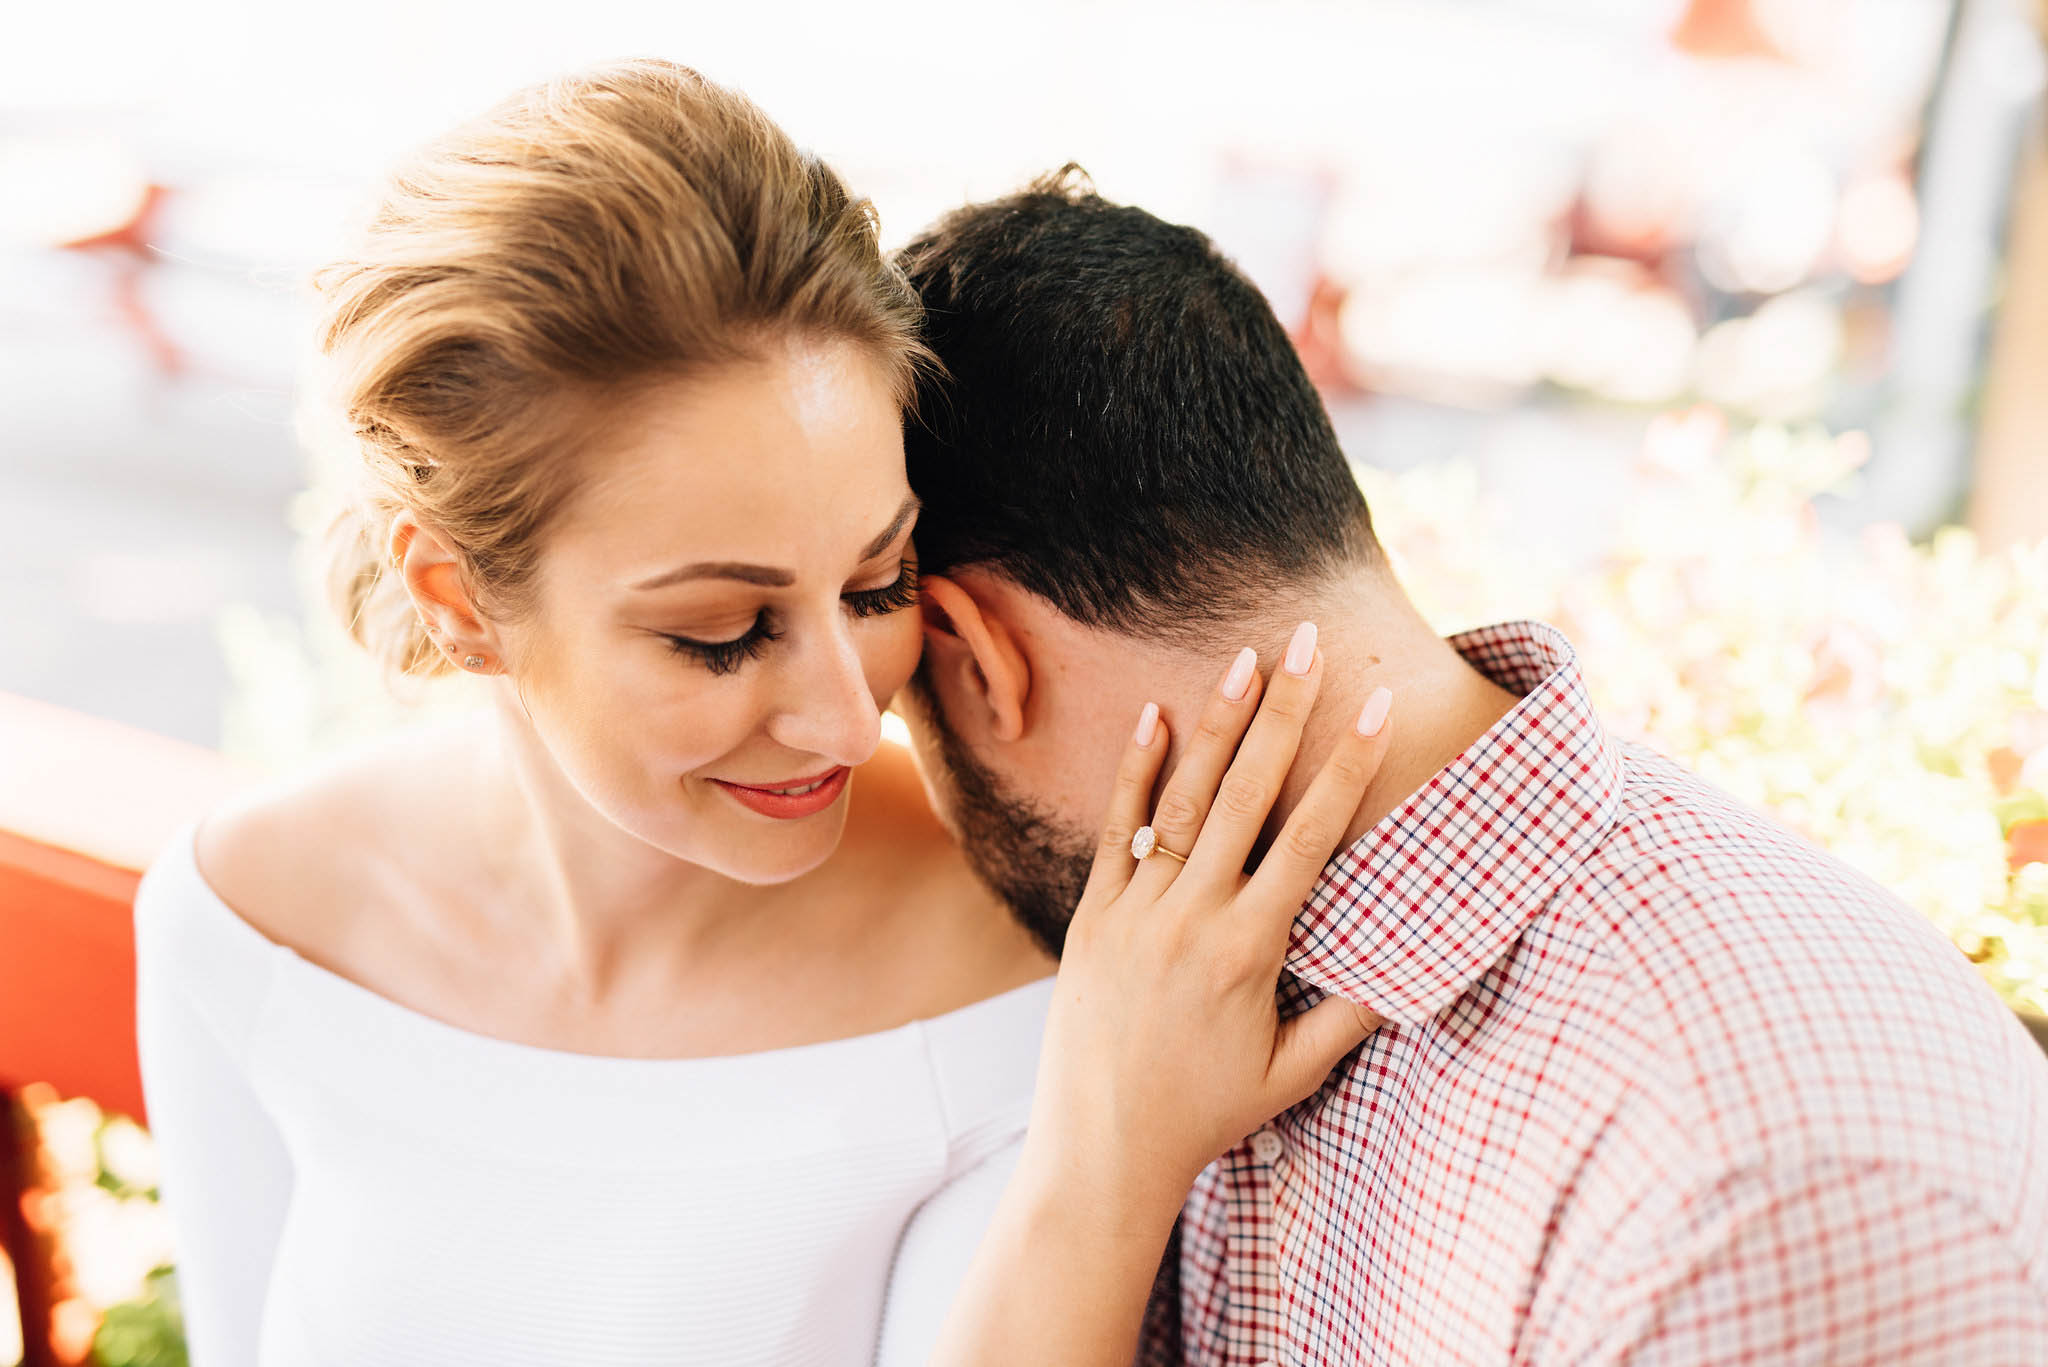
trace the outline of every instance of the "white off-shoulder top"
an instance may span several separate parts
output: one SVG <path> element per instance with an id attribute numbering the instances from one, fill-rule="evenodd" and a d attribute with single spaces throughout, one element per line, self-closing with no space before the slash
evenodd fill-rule
<path id="1" fill-rule="evenodd" d="M 195 1367 L 314 1367 L 722 1364 L 902 1365 L 922 1361 L 1009 1172 L 1027 1119 L 1051 978 L 935 1018 L 874 1034 L 747 1055 L 679 1060 L 613 1058 L 550 1050 L 474 1034 L 398 1005 L 264 937 L 224 903 L 198 873 L 191 822 L 147 871 L 135 902 L 141 1063 Z"/>

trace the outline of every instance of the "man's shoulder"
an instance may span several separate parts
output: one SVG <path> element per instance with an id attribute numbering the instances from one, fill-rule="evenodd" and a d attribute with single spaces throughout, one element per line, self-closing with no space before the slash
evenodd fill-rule
<path id="1" fill-rule="evenodd" d="M 1553 910 L 1591 944 L 1585 997 L 1603 1003 L 1602 1017 L 1641 1046 L 1634 1104 L 1651 1113 L 1711 1171 L 1748 1164 L 1827 1158 L 1911 1163 L 1938 1172 L 2009 1163 L 2048 1139 L 2048 1061 L 1964 957 L 1920 914 L 1868 877 L 1651 750 L 1625 745 L 1627 774 L 1619 818 Z"/>
<path id="2" fill-rule="evenodd" d="M 1616 817 L 1564 890 L 1617 946 L 1639 943 L 1644 953 L 1687 947 L 1774 962 L 1833 964 L 1868 951 L 1893 964 L 1905 958 L 1975 982 L 1959 953 L 1923 916 L 1870 876 L 1645 745 L 1623 742 L 1623 777 Z M 1860 984 L 1862 976 L 1852 973 L 1843 980 Z"/>

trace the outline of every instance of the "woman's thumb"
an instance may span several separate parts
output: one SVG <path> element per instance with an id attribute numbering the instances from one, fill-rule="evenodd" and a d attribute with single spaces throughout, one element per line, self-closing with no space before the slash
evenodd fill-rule
<path id="1" fill-rule="evenodd" d="M 1275 1114 L 1300 1102 L 1318 1089 L 1336 1064 L 1379 1028 L 1385 1021 L 1367 1008 L 1334 994 L 1281 1025 L 1268 1077 L 1279 1103 L 1272 1108 Z"/>

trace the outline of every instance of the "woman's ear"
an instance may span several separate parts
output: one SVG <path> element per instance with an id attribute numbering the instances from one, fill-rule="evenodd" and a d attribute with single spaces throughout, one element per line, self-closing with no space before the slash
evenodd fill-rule
<path id="1" fill-rule="evenodd" d="M 939 575 L 927 575 L 920 580 L 920 595 L 924 616 L 926 653 L 936 672 L 944 674 L 970 705 L 986 709 L 989 733 L 997 741 L 1014 742 L 1023 735 L 1025 706 L 1030 686 L 1029 667 L 1010 627 L 992 611 L 993 603 L 977 598 L 958 581 Z"/>
<path id="2" fill-rule="evenodd" d="M 463 580 L 454 550 L 440 535 L 420 524 L 408 510 L 396 515 L 385 554 L 392 574 L 398 575 L 413 603 L 423 629 L 439 648 L 465 651 L 481 648 L 503 658 L 495 630 L 480 617 Z"/>

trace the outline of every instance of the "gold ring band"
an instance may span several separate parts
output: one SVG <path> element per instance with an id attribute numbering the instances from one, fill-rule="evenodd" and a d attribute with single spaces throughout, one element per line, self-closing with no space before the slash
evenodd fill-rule
<path id="1" fill-rule="evenodd" d="M 1134 857 L 1141 861 L 1156 853 L 1166 855 L 1185 866 L 1187 861 L 1186 857 L 1166 847 L 1158 841 L 1156 832 L 1149 824 L 1139 828 L 1134 834 L 1131 841 L 1131 852 Z"/>

